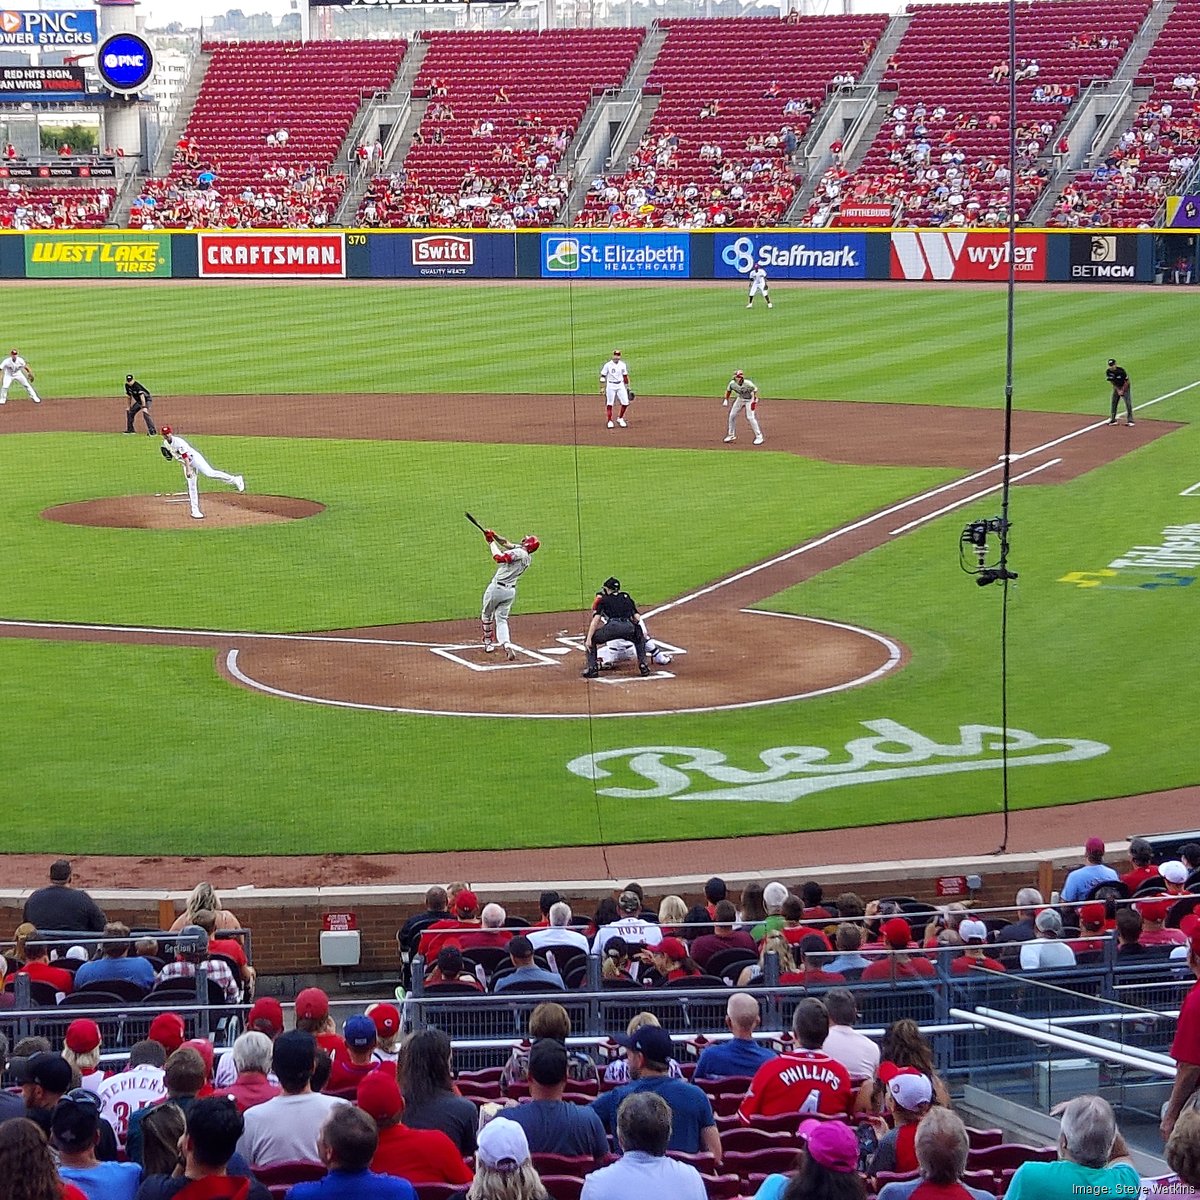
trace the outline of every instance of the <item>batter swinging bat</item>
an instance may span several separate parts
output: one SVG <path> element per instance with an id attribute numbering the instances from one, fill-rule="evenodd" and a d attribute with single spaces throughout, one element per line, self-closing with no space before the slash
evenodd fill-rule
<path id="1" fill-rule="evenodd" d="M 478 522 L 470 512 L 465 512 L 464 514 L 467 520 L 477 527 L 481 532 L 485 532 L 485 527 Z"/>

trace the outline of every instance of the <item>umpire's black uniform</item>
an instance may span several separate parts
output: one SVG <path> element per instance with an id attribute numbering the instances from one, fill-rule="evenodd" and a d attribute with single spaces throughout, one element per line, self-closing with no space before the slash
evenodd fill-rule
<path id="1" fill-rule="evenodd" d="M 1119 405 L 1123 400 L 1125 408 L 1127 425 L 1134 425 L 1131 401 L 1131 382 L 1127 371 L 1111 358 L 1107 363 L 1106 378 L 1112 387 L 1111 403 L 1109 424 L 1116 424 Z"/>
<path id="2" fill-rule="evenodd" d="M 593 678 L 599 675 L 597 646 L 615 640 L 626 640 L 632 642 L 636 651 L 641 675 L 647 675 L 651 672 L 646 659 L 646 641 L 645 634 L 639 621 L 636 603 L 626 592 L 620 590 L 620 584 L 614 577 L 604 583 L 604 589 L 597 597 L 592 611 L 604 619 L 604 623 L 592 634 L 587 648 L 587 669 L 583 672 L 584 678 Z"/>
<path id="3" fill-rule="evenodd" d="M 139 410 L 143 413 L 148 436 L 158 436 L 151 414 L 150 407 L 153 399 L 148 390 L 130 374 L 126 374 L 125 391 L 130 401 L 127 411 L 127 434 L 134 434 L 134 419 Z"/>

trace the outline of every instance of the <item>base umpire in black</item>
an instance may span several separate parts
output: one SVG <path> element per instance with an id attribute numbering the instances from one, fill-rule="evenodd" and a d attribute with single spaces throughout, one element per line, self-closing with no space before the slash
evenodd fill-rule
<path id="1" fill-rule="evenodd" d="M 611 576 L 605 582 L 593 605 L 593 616 L 585 638 L 588 668 L 582 673 L 584 678 L 596 678 L 599 674 L 597 646 L 620 639 L 632 642 L 636 650 L 641 676 L 647 676 L 651 673 L 646 657 L 646 638 L 634 600 L 621 587 L 619 580 Z"/>
<path id="2" fill-rule="evenodd" d="M 134 418 L 140 410 L 143 414 L 148 436 L 158 436 L 151 414 L 152 395 L 131 373 L 125 376 L 125 392 L 130 402 L 126 412 L 127 424 L 126 434 L 134 434 Z"/>
<path id="3" fill-rule="evenodd" d="M 1108 425 L 1116 424 L 1119 404 L 1123 401 L 1126 413 L 1126 423 L 1129 427 L 1134 425 L 1131 401 L 1131 380 L 1126 370 L 1113 359 L 1109 359 L 1107 363 L 1106 378 L 1112 387 L 1110 418 Z"/>

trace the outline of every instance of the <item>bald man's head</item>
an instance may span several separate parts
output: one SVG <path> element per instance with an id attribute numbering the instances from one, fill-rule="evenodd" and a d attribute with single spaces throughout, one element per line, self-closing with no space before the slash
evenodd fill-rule
<path id="1" fill-rule="evenodd" d="M 746 993 L 733 993 L 727 1003 L 727 1023 L 735 1036 L 750 1037 L 760 1022 L 759 1004 L 755 997 Z"/>

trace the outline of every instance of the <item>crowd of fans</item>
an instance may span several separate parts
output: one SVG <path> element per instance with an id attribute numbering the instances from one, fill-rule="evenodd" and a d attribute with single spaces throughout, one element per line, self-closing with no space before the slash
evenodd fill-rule
<path id="1" fill-rule="evenodd" d="M 114 196 L 112 189 L 104 189 L 26 186 L 13 181 L 0 185 L 0 230 L 29 231 L 101 227 L 110 219 Z"/>
<path id="2" fill-rule="evenodd" d="M 473 1200 L 551 1197 L 565 1175 L 585 1200 L 652 1195 L 863 1198 L 877 1191 L 883 1200 L 980 1197 L 973 1144 L 919 1025 L 899 1017 L 878 1042 L 859 1032 L 854 983 L 931 976 L 931 956 L 952 953 L 955 973 L 1060 970 L 1101 952 L 1115 930 L 1121 955 L 1161 954 L 1200 981 L 1200 914 L 1172 915 L 1200 880 L 1200 845 L 1183 846 L 1179 858 L 1156 864 L 1150 843 L 1134 841 L 1124 875 L 1105 862 L 1105 845 L 1094 837 L 1052 906 L 1033 888 L 1021 888 L 1012 920 L 987 922 L 957 902 L 908 920 L 894 902 L 844 893 L 828 900 L 814 880 L 793 893 L 780 882 L 748 884 L 735 906 L 722 879 L 711 878 L 694 906 L 672 894 L 651 910 L 636 882 L 601 900 L 585 923 L 556 892 L 543 893 L 536 922 L 520 922 L 464 884 L 429 888 L 424 911 L 409 916 L 397 935 L 422 994 L 441 988 L 541 993 L 523 1039 L 495 1071 L 455 1073 L 450 1039 L 437 1027 L 405 1031 L 402 1007 L 381 1001 L 336 1023 L 325 991 L 309 986 L 295 997 L 292 1029 L 279 1000 L 262 996 L 249 1007 L 241 1035 L 219 1055 L 208 1038 L 187 1039 L 184 1017 L 170 1010 L 155 1015 L 119 1070 L 107 1071 L 100 1024 L 85 1016 L 67 1023 L 60 1047 L 39 1036 L 0 1046 L 0 1068 L 21 1090 L 0 1093 L 0 1180 L 22 1180 L 12 1199 L 158 1200 L 170 1196 L 264 1198 L 268 1185 L 301 1200 L 416 1196 L 414 1186 L 441 1185 Z M 72 883 L 69 862 L 53 865 L 50 885 L 30 895 L 14 945 L 13 973 L 61 993 L 117 980 L 135 985 L 191 978 L 201 962 L 223 988 L 254 989 L 254 974 L 235 971 L 241 926 L 206 883 L 197 886 L 171 932 L 178 956 L 153 972 L 153 946 L 138 944 Z M 728 989 L 725 1039 L 674 1039 L 649 1010 L 632 1017 L 625 1035 L 591 1047 L 569 1046 L 571 1017 L 551 996 L 568 988 L 561 966 L 589 953 L 602 957 L 605 985 L 644 991 L 688 985 L 710 971 L 754 987 L 772 956 L 780 984 L 816 989 L 796 1003 L 788 1031 L 764 1032 L 757 997 Z M 1141 1184 L 1107 1101 L 1083 1095 L 1063 1106 L 1057 1152 L 1034 1150 L 1005 1184 L 1009 1200 L 1136 1193 Z M 1178 1073 L 1161 1121 L 1168 1162 L 1179 1178 L 1154 1183 L 1147 1196 L 1199 1195 L 1200 1175 L 1200 983 L 1184 1001 L 1172 1050 Z M 34 919 L 46 929 L 99 934 L 95 957 L 38 934 Z"/>

